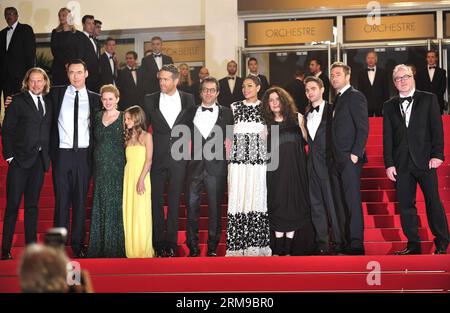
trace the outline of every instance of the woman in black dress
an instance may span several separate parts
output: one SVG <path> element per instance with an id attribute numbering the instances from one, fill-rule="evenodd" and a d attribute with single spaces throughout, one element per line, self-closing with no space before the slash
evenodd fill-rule
<path id="1" fill-rule="evenodd" d="M 71 11 L 67 8 L 60 8 L 58 15 L 60 23 L 52 32 L 51 37 L 51 50 L 53 55 L 52 74 L 52 85 L 66 85 L 69 83 L 66 71 L 66 65 L 70 60 L 80 58 L 82 54 L 80 50 L 81 46 L 78 42 L 78 36 L 70 14 Z"/>
<path id="2" fill-rule="evenodd" d="M 194 94 L 193 86 L 193 82 L 191 78 L 189 66 L 185 63 L 183 63 L 179 65 L 179 67 L 180 75 L 178 84 L 176 88 L 187 93 Z"/>
<path id="3" fill-rule="evenodd" d="M 279 160 L 277 169 L 271 171 L 269 166 L 267 173 L 267 196 L 268 212 L 271 230 L 275 237 L 273 251 L 273 255 L 306 255 L 314 252 L 314 230 L 312 225 L 308 191 L 306 161 L 304 133 L 306 134 L 303 124 L 302 117 L 297 111 L 293 99 L 283 88 L 274 87 L 267 90 L 262 101 L 262 111 L 269 130 L 269 150 L 275 152 L 272 142 L 272 136 L 276 136 L 276 127 L 278 127 L 279 142 L 278 146 L 279 152 L 278 156 Z M 275 156 L 271 155 L 272 163 Z"/>

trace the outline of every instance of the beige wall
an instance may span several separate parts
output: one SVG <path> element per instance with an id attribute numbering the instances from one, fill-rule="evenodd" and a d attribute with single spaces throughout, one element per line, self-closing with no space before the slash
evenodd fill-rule
<path id="1" fill-rule="evenodd" d="M 103 22 L 103 29 L 107 30 L 120 29 L 130 29 L 151 28 L 172 27 L 181 26 L 204 25 L 203 15 L 201 13 L 204 0 L 130 0 L 124 1 L 102 0 L 80 0 L 76 1 L 58 0 L 0 0 L 0 9 L 3 14 L 4 7 L 13 6 L 19 10 L 19 20 L 25 23 L 33 25 L 35 33 L 48 33 L 58 25 L 57 13 L 61 7 L 75 8 L 76 16 L 78 16 L 78 25 L 81 25 L 81 17 L 86 14 L 91 14 Z M 0 24 L 1 29 L 7 25 L 2 17 Z"/>

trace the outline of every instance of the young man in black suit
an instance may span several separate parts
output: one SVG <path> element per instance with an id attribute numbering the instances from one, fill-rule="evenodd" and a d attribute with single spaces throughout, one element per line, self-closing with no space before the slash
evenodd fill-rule
<path id="1" fill-rule="evenodd" d="M 227 62 L 227 68 L 228 76 L 223 78 L 219 80 L 219 84 L 221 92 L 220 92 L 218 100 L 220 104 L 226 107 L 230 107 L 231 104 L 237 101 L 244 100 L 244 96 L 242 90 L 243 79 L 236 75 L 237 69 L 237 64 L 234 60 Z"/>
<path id="2" fill-rule="evenodd" d="M 400 213 L 403 232 L 408 239 L 407 247 L 403 250 L 394 253 L 398 255 L 421 254 L 420 238 L 418 232 L 418 219 L 415 204 L 417 182 L 424 195 L 429 226 L 435 238 L 435 254 L 445 254 L 450 240 L 446 215 L 439 197 L 437 169 L 444 161 L 444 140 L 442 120 L 440 115 L 438 102 L 436 96 L 430 93 L 416 90 L 413 74 L 410 67 L 401 64 L 396 66 L 393 72 L 393 79 L 399 95 L 392 98 L 384 104 L 383 133 L 383 153 L 387 177 L 392 181 L 396 182 L 397 196 L 399 203 Z"/>
<path id="3" fill-rule="evenodd" d="M 26 24 L 22 24 L 18 22 L 18 13 L 16 8 L 12 7 L 7 7 L 4 11 L 6 22 L 8 26 L 0 32 L 0 93 L 3 93 L 4 101 L 9 96 L 19 92 L 22 86 L 22 81 L 25 74 L 29 69 L 35 66 L 36 58 L 36 49 L 35 36 L 32 27 Z"/>
<path id="4" fill-rule="evenodd" d="M 360 189 L 360 176 L 363 164 L 366 160 L 365 149 L 368 136 L 369 126 L 367 107 L 367 101 L 364 95 L 350 85 L 350 80 L 351 70 L 349 66 L 340 62 L 335 62 L 331 67 L 331 83 L 337 94 L 334 105 L 334 113 L 332 128 L 333 156 L 335 161 L 338 178 L 340 182 L 339 187 L 335 192 L 343 195 L 346 219 L 345 225 L 349 226 L 346 236 L 346 240 L 349 244 L 346 253 L 353 255 L 361 255 L 365 254 L 364 245 L 364 223 Z M 342 212 L 338 212 L 338 215 L 343 216 Z"/>
<path id="5" fill-rule="evenodd" d="M 138 86 L 139 72 L 140 70 L 137 66 L 137 53 L 134 51 L 128 51 L 126 54 L 126 67 L 118 71 L 117 86 L 120 90 L 119 111 L 125 111 L 129 107 L 139 104 L 139 95 Z"/>
<path id="6" fill-rule="evenodd" d="M 305 85 L 306 95 L 311 104 L 306 108 L 305 119 L 307 134 L 308 152 L 307 163 L 309 186 L 309 193 L 311 204 L 311 215 L 316 235 L 317 255 L 325 255 L 342 252 L 344 242 L 342 226 L 338 218 L 336 207 L 338 199 L 337 200 L 333 194 L 331 179 L 336 177 L 334 166 L 332 159 L 331 134 L 332 119 L 333 109 L 332 105 L 323 99 L 324 88 L 323 83 L 318 77 L 310 76 L 305 79 Z M 330 251 L 329 232 L 331 226 L 331 235 L 333 251 Z"/>
<path id="7" fill-rule="evenodd" d="M 153 230 L 153 244 L 157 257 L 174 257 L 176 253 L 178 237 L 178 221 L 180 198 L 184 186 L 187 160 L 183 155 L 190 152 L 184 150 L 185 146 L 173 149 L 173 145 L 178 145 L 177 141 L 186 134 L 181 132 L 190 130 L 195 111 L 191 109 L 194 105 L 194 97 L 190 94 L 177 90 L 179 75 L 178 68 L 171 64 L 162 66 L 158 76 L 161 91 L 146 95 L 143 108 L 146 114 L 147 121 L 153 128 L 153 158 L 151 170 Z M 164 238 L 165 221 L 164 214 L 164 194 L 166 183 L 168 187 L 168 204 L 167 237 Z"/>
<path id="8" fill-rule="evenodd" d="M 158 79 L 158 76 L 157 76 L 163 65 L 173 64 L 173 59 L 169 56 L 162 53 L 162 40 L 160 36 L 156 36 L 151 39 L 151 45 L 152 53 L 142 58 L 140 70 L 140 75 L 138 79 L 139 83 L 139 87 L 141 94 L 142 100 L 148 94 L 160 91 L 160 87 Z"/>
<path id="9" fill-rule="evenodd" d="M 384 70 L 377 66 L 377 53 L 374 51 L 369 51 L 366 55 L 366 61 L 367 67 L 362 71 L 360 73 L 358 77 L 358 90 L 364 94 L 368 102 L 368 116 L 371 117 L 373 116 L 378 117 L 382 116 L 382 111 L 383 103 L 390 98 L 389 97 L 388 78 Z"/>
<path id="10" fill-rule="evenodd" d="M 86 80 L 89 74 L 86 64 L 80 59 L 69 61 L 67 69 L 70 86 L 53 87 L 50 93 L 54 107 L 52 135 L 51 140 L 51 152 L 55 198 L 55 207 L 54 226 L 69 229 L 70 208 L 72 207 L 72 235 L 71 242 L 74 257 L 85 257 L 84 244 L 86 211 L 85 207 L 91 173 L 93 145 L 92 120 L 96 112 L 101 109 L 100 95 L 87 89 Z"/>
<path id="11" fill-rule="evenodd" d="M 49 151 L 50 132 L 52 123 L 52 104 L 50 99 L 47 95 L 50 88 L 50 82 L 45 71 L 40 68 L 32 68 L 27 72 L 23 81 L 22 93 L 14 96 L 11 104 L 6 111 L 2 132 L 3 157 L 9 164 L 7 178 L 7 203 L 4 216 L 2 246 L 2 259 L 11 259 L 11 249 L 15 227 L 22 195 L 24 195 L 25 225 L 25 237 L 26 245 L 37 241 L 38 204 L 44 179 L 44 173 L 48 170 L 50 162 Z"/>
<path id="12" fill-rule="evenodd" d="M 114 38 L 108 37 L 105 43 L 105 51 L 100 57 L 99 63 L 100 75 L 101 86 L 108 84 L 117 84 L 118 66 L 119 62 L 118 61 L 116 53 L 116 42 Z"/>
<path id="13" fill-rule="evenodd" d="M 262 99 L 263 96 L 266 90 L 269 89 L 270 85 L 265 75 L 259 74 L 258 71 L 258 62 L 256 58 L 253 57 L 249 58 L 248 63 L 249 75 L 251 75 L 255 76 L 259 78 L 261 83 L 261 87 L 258 93 L 258 99 Z"/>
<path id="14" fill-rule="evenodd" d="M 90 15 L 86 15 L 82 17 L 83 32 L 79 32 L 79 40 L 82 47 L 81 51 L 82 53 L 81 60 L 86 64 L 89 75 L 86 80 L 86 85 L 89 90 L 94 92 L 98 92 L 100 87 L 100 75 L 99 62 L 100 50 L 93 36 L 94 28 L 95 27 L 94 20 L 94 16 Z"/>
<path id="15" fill-rule="evenodd" d="M 192 139 L 191 159 L 187 166 L 187 186 L 186 190 L 187 210 L 187 244 L 190 250 L 189 256 L 196 257 L 200 255 L 199 242 L 198 238 L 201 195 L 205 187 L 208 200 L 208 243 L 207 256 L 217 256 L 217 248 L 221 235 L 221 206 L 226 185 L 227 171 L 227 166 L 225 142 L 227 125 L 233 125 L 233 115 L 231 109 L 217 104 L 217 97 L 220 91 L 218 81 L 212 77 L 207 77 L 202 81 L 201 90 L 202 103 L 192 109 L 195 113 L 191 131 Z"/>
<path id="16" fill-rule="evenodd" d="M 195 100 L 195 104 L 197 105 L 201 104 L 202 98 L 201 100 L 200 87 L 202 82 L 205 78 L 210 76 L 209 71 L 206 67 L 201 67 L 198 73 L 198 76 L 199 80 L 195 82 L 194 83 L 192 86 L 193 93 Z"/>
<path id="17" fill-rule="evenodd" d="M 310 61 L 309 66 L 310 71 L 311 75 L 312 75 L 321 79 L 324 85 L 324 93 L 323 98 L 327 101 L 329 101 L 330 86 L 330 82 L 328 77 L 327 74 L 322 71 L 323 65 L 322 67 L 322 62 L 320 59 L 316 58 L 312 58 Z"/>
<path id="18" fill-rule="evenodd" d="M 444 96 L 447 86 L 446 71 L 443 69 L 438 67 L 437 63 L 438 59 L 437 52 L 432 50 L 427 52 L 427 67 L 423 69 L 418 71 L 417 76 L 417 87 L 419 90 L 431 92 L 437 96 L 441 114 L 443 113 L 445 105 Z"/>

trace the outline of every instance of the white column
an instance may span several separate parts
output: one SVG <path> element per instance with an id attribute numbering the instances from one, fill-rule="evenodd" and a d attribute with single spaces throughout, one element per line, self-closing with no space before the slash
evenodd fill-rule
<path id="1" fill-rule="evenodd" d="M 237 0 L 204 0 L 205 7 L 204 11 L 205 33 L 205 64 L 211 75 L 219 79 L 227 75 L 226 65 L 228 61 L 233 60 L 238 61 L 238 21 Z"/>

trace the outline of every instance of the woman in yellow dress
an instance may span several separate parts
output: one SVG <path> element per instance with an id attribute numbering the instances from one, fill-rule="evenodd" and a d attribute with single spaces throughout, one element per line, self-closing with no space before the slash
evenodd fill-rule
<path id="1" fill-rule="evenodd" d="M 126 156 L 126 163 L 124 172 L 123 193 L 123 214 L 126 256 L 129 258 L 146 258 L 155 256 L 152 244 L 152 226 L 151 195 L 150 176 L 149 171 L 151 167 L 153 150 L 152 135 L 145 130 L 145 115 L 143 110 L 138 106 L 132 106 L 126 110 L 124 116 Z"/>

